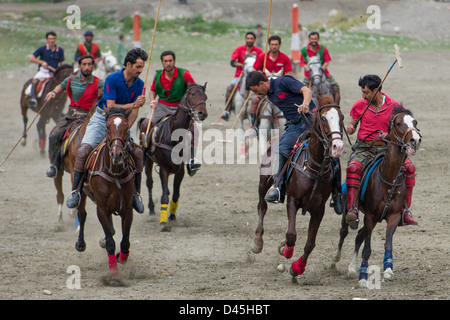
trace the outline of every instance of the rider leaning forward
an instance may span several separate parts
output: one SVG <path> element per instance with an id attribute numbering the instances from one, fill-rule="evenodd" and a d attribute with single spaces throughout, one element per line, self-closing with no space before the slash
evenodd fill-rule
<path id="1" fill-rule="evenodd" d="M 52 91 L 47 94 L 46 101 L 50 101 L 66 90 L 70 103 L 68 113 L 59 121 L 55 130 L 49 137 L 49 152 L 50 166 L 46 173 L 47 177 L 52 178 L 56 178 L 58 170 L 60 169 L 61 163 L 60 147 L 62 143 L 62 139 L 67 129 L 73 121 L 85 118 L 91 109 L 102 95 L 103 91 L 104 81 L 93 75 L 94 61 L 93 57 L 89 55 L 85 55 L 78 59 L 79 69 L 78 73 L 67 78 Z"/>
<path id="2" fill-rule="evenodd" d="M 106 135 L 106 122 L 107 116 L 105 111 L 109 111 L 112 108 L 133 109 L 128 119 L 130 129 L 135 122 L 138 115 L 139 108 L 145 104 L 145 96 L 143 95 L 144 81 L 138 77 L 142 72 L 148 57 L 147 53 L 143 50 L 139 48 L 134 48 L 128 52 L 124 62 L 125 67 L 120 71 L 110 74 L 105 81 L 103 97 L 98 103 L 96 112 L 91 117 L 80 147 L 77 152 L 74 173 L 73 190 L 66 203 L 69 208 L 77 208 L 81 199 L 80 195 L 82 178 L 83 178 L 85 167 L 85 162 L 90 153 L 102 142 Z M 143 167 L 143 153 L 141 148 L 135 147 L 134 143 L 130 143 L 131 150 L 131 154 L 135 161 L 137 171 L 135 174 L 135 184 L 136 192 L 133 197 L 133 208 L 140 213 L 144 213 L 144 207 L 140 198 L 141 174 Z M 132 130 L 130 130 L 130 136 L 132 136 Z"/>
<path id="3" fill-rule="evenodd" d="M 377 155 L 386 153 L 387 147 L 384 141 L 389 131 L 389 125 L 391 116 L 396 108 L 404 108 L 399 102 L 391 98 L 381 91 L 381 87 L 379 88 L 380 94 L 376 94 L 377 89 L 381 82 L 380 76 L 375 75 L 366 75 L 359 79 L 359 86 L 361 87 L 362 99 L 356 101 L 353 106 L 350 112 L 351 119 L 347 127 L 347 133 L 352 134 L 356 132 L 356 126 L 359 118 L 361 117 L 356 142 L 352 147 L 353 152 L 350 156 L 347 171 L 347 208 L 346 221 L 350 226 L 357 227 L 358 219 L 358 205 L 357 192 L 361 182 L 362 173 L 364 169 Z M 407 158 L 404 165 L 405 180 L 407 191 L 406 199 L 402 214 L 403 225 L 416 225 L 419 223 L 410 216 L 410 210 L 416 170 L 409 158 Z M 363 113 L 368 103 L 376 93 L 371 104 L 365 113 Z"/>

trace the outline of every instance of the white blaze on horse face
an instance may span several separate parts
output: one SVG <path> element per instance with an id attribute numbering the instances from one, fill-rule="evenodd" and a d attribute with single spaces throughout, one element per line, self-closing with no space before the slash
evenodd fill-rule
<path id="1" fill-rule="evenodd" d="M 114 123 L 117 129 L 119 129 L 120 124 L 122 123 L 122 119 L 119 117 L 118 117 L 114 119 Z"/>
<path id="2" fill-rule="evenodd" d="M 414 140 L 416 144 L 412 145 L 409 143 L 406 151 L 408 155 L 414 155 L 416 151 L 416 150 L 419 146 L 421 141 L 420 136 L 416 130 L 415 131 L 414 122 L 414 118 L 409 115 L 405 115 L 403 119 L 404 123 L 408 126 L 408 128 L 414 130 L 411 130 L 412 136 L 412 140 Z"/>
<path id="3" fill-rule="evenodd" d="M 330 152 L 330 156 L 336 158 L 334 157 L 339 157 L 343 154 L 344 147 L 342 139 L 340 132 L 341 132 L 340 127 L 340 119 L 338 111 L 334 108 L 332 108 L 322 115 L 327 119 L 331 132 L 333 132 L 331 136 L 332 142 Z"/>

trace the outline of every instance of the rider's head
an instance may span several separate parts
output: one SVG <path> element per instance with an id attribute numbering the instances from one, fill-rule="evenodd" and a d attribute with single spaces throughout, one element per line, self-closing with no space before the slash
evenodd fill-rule
<path id="1" fill-rule="evenodd" d="M 309 33 L 308 37 L 310 45 L 314 47 L 317 46 L 318 43 L 320 38 L 319 32 L 315 31 L 313 31 Z"/>
<path id="2" fill-rule="evenodd" d="M 376 93 L 375 91 L 381 83 L 381 78 L 377 75 L 369 74 L 364 76 L 359 79 L 358 83 L 361 88 L 361 91 L 363 99 L 370 101 L 372 98 Z M 379 89 L 381 92 L 381 87 Z"/>
<path id="3" fill-rule="evenodd" d="M 249 31 L 245 34 L 245 38 L 246 46 L 251 47 L 253 46 L 256 40 L 256 36 L 254 32 L 250 31 Z"/>
<path id="4" fill-rule="evenodd" d="M 79 68 L 81 73 L 84 77 L 88 77 L 92 74 L 95 62 L 93 57 L 90 55 L 83 55 L 85 56 L 81 56 L 78 60 Z"/>
<path id="5" fill-rule="evenodd" d="M 131 50 L 127 53 L 127 54 L 124 61 L 124 65 L 126 69 L 132 76 L 137 78 L 142 72 L 146 62 L 148 58 L 148 55 L 143 49 L 139 48 L 135 48 Z"/>
<path id="6" fill-rule="evenodd" d="M 269 80 L 262 72 L 258 71 L 253 71 L 248 74 L 246 81 L 246 90 L 250 90 L 254 92 L 255 94 L 260 95 L 265 95 L 269 92 L 270 84 Z"/>
<path id="7" fill-rule="evenodd" d="M 270 36 L 268 40 L 269 48 L 270 52 L 274 53 L 278 53 L 280 49 L 281 43 L 281 37 L 277 35 L 272 35 L 274 36 Z"/>
<path id="8" fill-rule="evenodd" d="M 54 31 L 50 31 L 46 33 L 46 37 L 47 43 L 51 46 L 55 45 L 57 36 L 55 32 Z"/>

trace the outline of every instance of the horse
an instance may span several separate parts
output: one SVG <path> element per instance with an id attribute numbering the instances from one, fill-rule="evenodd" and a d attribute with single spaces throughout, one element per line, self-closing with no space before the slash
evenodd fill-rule
<path id="1" fill-rule="evenodd" d="M 109 51 L 102 53 L 102 59 L 98 62 L 96 67 L 94 71 L 93 70 L 93 75 L 96 76 L 101 79 L 105 79 L 108 75 L 114 72 L 120 71 L 122 68 L 122 66 L 118 61 L 117 59 L 112 53 L 110 49 Z"/>
<path id="2" fill-rule="evenodd" d="M 338 92 L 334 92 L 330 84 L 328 83 L 326 75 L 324 70 L 323 70 L 320 58 L 317 56 L 313 56 L 308 59 L 308 66 L 310 74 L 310 84 L 312 91 L 312 98 L 315 104 L 318 105 L 318 96 L 329 95 L 333 96 L 334 103 L 338 105 L 340 104 L 340 95 Z"/>
<path id="3" fill-rule="evenodd" d="M 301 207 L 303 216 L 308 210 L 311 216 L 308 229 L 308 235 L 303 255 L 291 264 L 290 273 L 294 278 L 304 272 L 308 258 L 315 245 L 316 235 L 325 211 L 325 204 L 332 190 L 333 169 L 330 158 L 336 158 L 341 156 L 343 152 L 342 134 L 344 117 L 338 105 L 332 104 L 318 107 L 313 114 L 313 125 L 309 124 L 304 114 L 302 119 L 308 123 L 309 129 L 310 138 L 304 140 L 303 133 L 298 140 L 302 144 L 294 149 L 286 163 L 288 175 L 287 179 L 287 205 L 288 227 L 285 240 L 281 243 L 278 249 L 279 253 L 288 259 L 292 257 L 297 236 L 295 228 L 297 211 Z M 263 199 L 273 181 L 270 170 L 271 163 L 276 163 L 272 145 L 267 151 L 261 166 L 259 186 L 258 223 L 252 245 L 252 251 L 259 254 L 263 248 L 263 222 L 267 209 L 267 202 Z"/>
<path id="4" fill-rule="evenodd" d="M 27 125 L 28 121 L 27 112 L 29 108 L 33 111 L 38 113 L 44 104 L 46 95 L 65 79 L 73 73 L 73 66 L 65 64 L 57 68 L 52 76 L 47 82 L 38 84 L 36 89 L 37 103 L 35 107 L 30 108 L 28 103 L 30 98 L 28 91 L 31 86 L 32 79 L 27 80 L 22 89 L 21 94 L 20 103 L 23 122 L 24 126 L 22 146 L 25 146 L 27 141 Z M 39 121 L 37 123 L 37 128 L 39 140 L 39 145 L 41 156 L 45 156 L 46 137 L 45 124 L 52 118 L 57 124 L 59 120 L 67 99 L 67 95 L 59 95 L 54 99 L 50 101 L 40 113 Z M 45 87 L 40 90 L 41 85 Z"/>
<path id="5" fill-rule="evenodd" d="M 129 238 L 133 217 L 133 208 L 132 204 L 135 187 L 134 177 L 135 169 L 129 147 L 129 133 L 128 117 L 132 109 L 111 108 L 109 111 L 105 111 L 107 115 L 106 126 L 107 130 L 105 141 L 98 146 L 91 154 L 86 162 L 88 172 L 87 183 L 83 189 L 80 204 L 78 208 L 78 216 L 80 225 L 78 239 L 75 246 L 77 251 L 82 252 L 87 248 L 84 239 L 84 228 L 87 214 L 85 208 L 87 195 L 96 203 L 97 215 L 105 235 L 105 247 L 108 255 L 110 275 L 118 275 L 117 263 L 126 263 L 128 259 L 130 243 Z M 112 214 L 120 215 L 122 222 L 122 240 L 120 244 L 120 251 L 116 256 L 115 251 L 114 230 L 112 220 Z"/>
<path id="6" fill-rule="evenodd" d="M 153 182 L 152 175 L 153 164 L 159 165 L 159 176 L 161 181 L 162 187 L 160 223 L 160 231 L 170 231 L 172 226 L 176 224 L 176 212 L 178 207 L 180 194 L 180 188 L 185 172 L 183 162 L 189 159 L 186 149 L 191 148 L 190 139 L 190 131 L 195 121 L 201 121 L 205 120 L 207 116 L 206 101 L 207 97 L 205 93 L 206 85 L 190 84 L 175 114 L 164 117 L 153 126 L 146 137 L 147 141 L 147 147 L 144 151 L 144 162 L 146 177 L 146 184 L 149 194 L 149 198 L 148 207 L 151 215 L 155 214 L 152 193 Z M 168 179 L 170 174 L 174 174 L 173 193 L 169 208 L 169 196 Z M 146 130 L 149 119 L 145 119 L 140 125 L 141 136 L 146 133 Z M 175 141 L 171 135 L 182 132 L 182 136 L 177 137 Z M 185 144 L 185 148 L 180 151 L 178 146 Z"/>
<path id="7" fill-rule="evenodd" d="M 71 180 L 73 184 L 74 167 L 76 158 L 76 153 L 81 144 L 89 119 L 96 110 L 94 106 L 86 117 L 75 120 L 68 129 L 68 134 L 62 143 L 61 152 L 62 159 L 61 164 L 61 169 L 58 167 L 57 174 L 54 180 L 54 184 L 58 194 L 56 195 L 58 207 L 58 215 L 57 226 L 61 229 L 63 220 L 62 213 L 63 204 L 64 200 L 64 196 L 62 184 L 64 172 L 65 171 L 71 175 Z"/>
<path id="8" fill-rule="evenodd" d="M 384 270 L 384 279 L 389 280 L 393 279 L 393 236 L 402 216 L 402 210 L 406 197 L 405 176 L 403 170 L 404 163 L 407 157 L 413 155 L 420 146 L 421 138 L 417 128 L 417 122 L 408 109 L 394 115 L 390 121 L 389 140 L 387 140 L 387 151 L 383 158 L 378 163 L 368 179 L 364 200 L 359 202 L 359 208 L 364 214 L 364 224 L 358 232 L 356 237 L 353 258 L 348 268 L 349 275 L 356 275 L 356 261 L 360 247 L 364 241 L 361 267 L 359 271 L 359 286 L 368 287 L 368 263 L 371 253 L 371 240 L 372 232 L 376 225 L 386 219 L 387 223 L 385 245 L 385 252 L 383 264 Z M 337 252 L 333 260 L 333 267 L 340 260 L 342 247 L 348 232 L 348 225 L 345 220 L 345 215 L 343 215 Z"/>

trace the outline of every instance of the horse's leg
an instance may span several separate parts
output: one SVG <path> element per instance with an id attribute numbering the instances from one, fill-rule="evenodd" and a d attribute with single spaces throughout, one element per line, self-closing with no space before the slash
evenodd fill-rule
<path id="1" fill-rule="evenodd" d="M 271 136 L 270 135 L 270 123 L 268 119 L 263 118 L 260 120 L 259 131 L 258 130 L 259 137 L 259 141 L 260 153 L 262 157 L 263 155 L 267 149 L 268 141 L 268 140 Z"/>
<path id="2" fill-rule="evenodd" d="M 82 192 L 80 204 L 78 207 L 78 211 L 79 229 L 78 240 L 76 243 L 75 247 L 77 251 L 81 252 L 85 251 L 86 247 L 86 244 L 84 238 L 84 232 L 85 224 L 87 213 L 85 208 L 86 206 L 86 195 Z"/>
<path id="3" fill-rule="evenodd" d="M 145 167 L 146 179 L 146 183 L 148 191 L 149 197 L 148 205 L 149 211 L 149 215 L 155 215 L 155 208 L 154 210 L 155 205 L 152 199 L 152 193 L 153 181 L 152 177 L 153 163 L 147 156 L 146 159 Z"/>
<path id="4" fill-rule="evenodd" d="M 173 194 L 172 199 L 170 203 L 169 210 L 169 215 L 168 219 L 171 226 L 175 226 L 176 224 L 176 214 L 178 207 L 179 203 L 180 191 L 181 184 L 184 177 L 185 172 L 184 170 L 184 166 L 180 166 L 180 170 L 176 173 L 174 177 L 173 188 Z"/>
<path id="5" fill-rule="evenodd" d="M 297 213 L 299 206 L 296 201 L 292 196 L 288 196 L 287 201 L 287 205 L 288 227 L 286 234 L 286 241 L 282 250 L 281 244 L 279 248 L 279 253 L 288 259 L 292 257 L 297 237 L 296 228 L 296 219 Z"/>
<path id="6" fill-rule="evenodd" d="M 58 170 L 56 178 L 54 180 L 54 184 L 57 191 L 56 200 L 57 198 L 58 210 L 58 227 L 61 228 L 62 226 L 63 219 L 62 215 L 62 211 L 64 199 L 64 195 L 63 190 L 62 183 L 64 172 L 64 170 Z"/>
<path id="7" fill-rule="evenodd" d="M 307 262 L 309 256 L 313 250 L 315 246 L 317 233 L 321 223 L 325 210 L 324 204 L 315 210 L 311 210 L 310 216 L 311 214 L 308 230 L 308 235 L 303 254 L 298 260 L 293 262 L 291 268 L 291 275 L 295 277 L 302 274 L 304 272 Z"/>
<path id="8" fill-rule="evenodd" d="M 130 241 L 129 240 L 131 225 L 132 225 L 133 215 L 132 208 L 128 209 L 130 210 L 124 210 L 121 217 L 122 219 L 122 240 L 120 246 L 120 253 L 119 253 L 117 258 L 119 263 L 126 263 L 129 256 Z"/>
<path id="9" fill-rule="evenodd" d="M 22 146 L 25 146 L 27 142 L 27 127 L 28 119 L 27 115 L 28 105 L 28 99 L 22 96 L 21 105 L 21 110 L 24 127 L 23 132 L 23 136 L 22 143 L 21 141 Z"/>
<path id="10" fill-rule="evenodd" d="M 41 156 L 45 157 L 46 138 L 45 126 L 46 124 L 46 119 L 41 115 L 37 124 L 37 128 L 39 140 L 39 145 Z"/>
<path id="11" fill-rule="evenodd" d="M 340 233 L 339 231 L 340 238 L 338 243 L 338 247 L 334 256 L 331 267 L 336 269 L 336 263 L 340 261 L 343 244 L 345 239 L 348 234 L 348 227 L 349 227 L 345 220 L 345 215 L 343 215 L 341 220 L 341 224 Z"/>
<path id="12" fill-rule="evenodd" d="M 359 287 L 367 287 L 368 281 L 367 283 L 368 275 L 368 261 L 370 257 L 371 253 L 371 238 L 372 232 L 376 224 L 376 222 L 366 214 L 364 221 L 365 234 L 364 241 L 364 246 L 362 252 L 362 262 L 359 271 Z"/>
<path id="13" fill-rule="evenodd" d="M 169 196 L 170 194 L 168 186 L 168 181 L 169 175 L 168 171 L 165 167 L 161 166 L 160 169 L 160 174 L 159 174 L 161 182 L 162 188 L 161 204 L 160 219 L 160 231 L 169 231 L 172 229 L 171 228 L 168 224 L 168 210 Z"/>
<path id="14" fill-rule="evenodd" d="M 384 279 L 388 280 L 392 280 L 394 276 L 393 269 L 393 236 L 401 219 L 401 213 L 399 214 L 392 214 L 387 217 L 387 227 L 386 231 L 385 250 L 383 265 L 384 275 Z"/>
<path id="15" fill-rule="evenodd" d="M 115 253 L 115 242 L 113 238 L 113 234 L 111 231 L 111 224 L 112 216 L 107 211 L 105 207 L 97 204 L 97 215 L 100 222 L 102 226 L 105 236 L 105 248 L 107 252 L 109 263 L 109 270 L 110 274 L 118 274 L 117 263 L 117 259 Z"/>
<path id="16" fill-rule="evenodd" d="M 258 208 L 258 223 L 257 227 L 255 231 L 255 236 L 253 240 L 252 247 L 252 253 L 259 253 L 262 251 L 264 242 L 263 239 L 264 230 L 263 225 L 264 218 L 268 207 L 267 203 L 264 198 L 270 186 L 269 182 L 270 176 L 265 176 L 261 175 L 260 180 L 258 194 L 259 192 L 259 200 L 257 208 Z"/>

